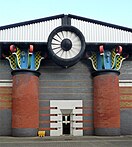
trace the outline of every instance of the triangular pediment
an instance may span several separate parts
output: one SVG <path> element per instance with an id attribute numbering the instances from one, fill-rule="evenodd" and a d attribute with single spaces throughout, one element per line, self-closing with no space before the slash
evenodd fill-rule
<path id="1" fill-rule="evenodd" d="M 0 42 L 47 42 L 49 36 L 52 31 L 57 27 L 63 25 L 71 25 L 77 28 L 81 31 L 84 36 L 87 43 L 132 43 L 132 29 L 120 26 L 107 23 L 95 20 L 82 17 L 69 14 L 68 15 L 60 14 L 62 15 L 58 15 L 50 17 L 28 21 L 0 27 Z"/>

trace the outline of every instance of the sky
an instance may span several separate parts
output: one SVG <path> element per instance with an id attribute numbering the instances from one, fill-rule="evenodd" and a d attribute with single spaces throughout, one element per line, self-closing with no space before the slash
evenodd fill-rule
<path id="1" fill-rule="evenodd" d="M 60 14 L 71 14 L 84 17 L 93 19 L 118 25 L 127 27 L 132 28 L 132 0 L 0 0 L 0 26 L 22 22 L 46 17 L 52 16 Z"/>

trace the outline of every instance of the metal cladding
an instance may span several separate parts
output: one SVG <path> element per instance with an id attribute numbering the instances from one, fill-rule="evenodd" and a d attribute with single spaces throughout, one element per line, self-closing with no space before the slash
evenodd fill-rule
<path id="1" fill-rule="evenodd" d="M 12 102 L 12 135 L 15 136 L 37 136 L 37 132 L 39 127 L 39 112 L 38 93 L 38 76 L 34 75 L 35 71 L 34 72 L 22 70 L 17 70 L 19 71 L 13 71 L 13 83 Z"/>
<path id="2" fill-rule="evenodd" d="M 57 18 L 59 19 L 56 19 L 45 21 L 35 23 L 19 26 L 6 29 L 0 30 L 0 42 L 47 42 L 48 37 L 52 30 L 61 25 L 61 18 Z"/>
<path id="3" fill-rule="evenodd" d="M 132 30 L 128 28 L 123 27 L 94 20 L 73 15 L 67 14 L 69 15 L 65 15 L 61 14 L 63 15 L 54 16 L 36 20 L 15 24 L 7 26 L 0 27 L 0 42 L 47 42 L 48 37 L 51 32 L 57 27 L 60 26 L 69 25 L 73 26 L 77 28 L 81 31 L 85 38 L 85 41 L 88 43 L 132 43 Z"/>
<path id="4" fill-rule="evenodd" d="M 74 26 L 80 30 L 83 34 L 85 38 L 86 42 L 91 43 L 99 42 L 102 43 L 132 43 L 132 32 L 127 31 L 119 29 L 112 27 L 99 24 L 93 23 L 95 22 L 90 22 L 86 21 L 73 18 L 71 18 L 71 25 Z"/>
<path id="5" fill-rule="evenodd" d="M 95 135 L 120 135 L 120 103 L 119 90 L 119 86 L 118 75 L 115 74 L 117 73 L 106 71 L 106 73 L 101 73 L 101 75 L 95 76 L 93 82 L 94 80 L 94 121 Z"/>

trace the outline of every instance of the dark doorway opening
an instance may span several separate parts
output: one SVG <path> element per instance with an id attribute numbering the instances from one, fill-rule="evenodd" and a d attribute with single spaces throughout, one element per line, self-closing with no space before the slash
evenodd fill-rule
<path id="1" fill-rule="evenodd" d="M 66 135 L 70 134 L 70 115 L 64 115 L 62 116 L 63 118 L 62 117 L 63 122 L 62 120 L 63 126 L 63 134 L 68 134 Z"/>

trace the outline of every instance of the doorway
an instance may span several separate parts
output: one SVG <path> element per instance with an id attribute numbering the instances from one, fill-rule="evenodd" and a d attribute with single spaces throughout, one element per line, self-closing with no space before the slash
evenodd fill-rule
<path id="1" fill-rule="evenodd" d="M 70 135 L 70 115 L 62 115 L 62 123 L 63 131 L 63 135 Z"/>
<path id="2" fill-rule="evenodd" d="M 66 135 L 81 136 L 83 135 L 83 131 L 82 129 L 78 129 L 76 128 L 81 128 L 83 127 L 83 123 L 81 122 L 77 123 L 76 121 L 82 121 L 83 119 L 83 117 L 82 116 L 78 116 L 75 114 L 82 114 L 82 109 L 76 109 L 76 107 L 82 107 L 82 100 L 50 100 L 50 107 L 57 108 L 55 109 L 50 109 L 50 114 L 56 114 L 52 116 L 50 116 L 50 121 L 53 121 L 50 123 L 50 127 L 55 129 L 50 130 L 50 136 L 57 136 Z"/>

